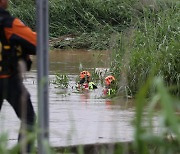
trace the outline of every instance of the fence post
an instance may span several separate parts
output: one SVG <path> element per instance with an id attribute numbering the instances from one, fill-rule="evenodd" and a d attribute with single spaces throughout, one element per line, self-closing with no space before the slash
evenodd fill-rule
<path id="1" fill-rule="evenodd" d="M 48 7 L 48 0 L 36 0 L 36 11 L 37 39 L 37 64 L 38 70 L 37 74 L 38 86 L 38 153 L 41 154 L 47 154 L 47 150 L 46 149 L 49 144 L 49 106 L 48 102 L 49 98 L 48 86 L 48 82 L 49 62 L 48 50 L 49 48 L 49 31 L 48 27 L 49 27 Z"/>

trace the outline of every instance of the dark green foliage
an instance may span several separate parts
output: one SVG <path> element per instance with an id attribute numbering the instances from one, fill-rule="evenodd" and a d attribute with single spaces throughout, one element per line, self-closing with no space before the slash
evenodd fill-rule
<path id="1" fill-rule="evenodd" d="M 71 42 L 64 42 L 62 41 L 55 43 L 54 47 L 63 48 L 83 48 L 100 49 L 100 50 L 109 48 L 109 39 L 112 33 L 116 33 L 117 31 L 121 31 L 126 28 L 130 26 L 133 18 L 136 15 L 132 7 L 135 3 L 135 0 L 110 0 L 112 1 L 106 0 L 49 0 L 49 25 L 50 37 L 58 37 L 63 35 L 72 34 L 78 36 Z M 35 0 L 22 1 L 16 0 L 18 1 L 11 1 L 10 10 L 14 16 L 18 17 L 24 22 L 32 28 L 35 29 L 36 18 L 35 15 L 36 12 L 35 7 Z"/>
<path id="2" fill-rule="evenodd" d="M 36 13 L 35 4 L 35 0 L 16 0 L 14 1 L 10 1 L 10 7 L 9 9 L 13 16 L 20 18 L 25 24 L 29 26 L 35 30 L 35 22 L 36 24 L 35 19 L 36 19 L 35 15 Z"/>
<path id="3" fill-rule="evenodd" d="M 126 2 L 123 0 L 119 1 L 119 0 L 104 1 L 100 0 L 54 0 L 50 1 L 50 29 L 52 36 L 57 36 L 69 33 L 78 34 L 96 32 L 102 32 L 108 26 L 112 27 L 112 26 L 116 29 L 122 29 L 122 27 L 127 27 L 127 26 L 131 21 L 132 16 L 131 5 L 130 5 L 133 1 L 134 0 L 129 0 Z"/>

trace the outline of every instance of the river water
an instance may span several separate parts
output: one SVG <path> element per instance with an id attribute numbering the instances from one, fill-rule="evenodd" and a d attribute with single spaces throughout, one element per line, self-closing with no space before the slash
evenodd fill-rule
<path id="1" fill-rule="evenodd" d="M 133 130 L 132 122 L 134 115 L 134 109 L 133 102 L 126 100 L 121 100 L 118 105 L 113 105 L 111 100 L 102 98 L 102 92 L 103 88 L 99 83 L 98 89 L 91 91 L 80 93 L 75 89 L 76 79 L 79 74 L 79 67 L 89 70 L 96 68 L 100 70 L 105 70 L 109 65 L 109 53 L 106 51 L 85 51 L 81 50 L 75 51 L 50 51 L 50 66 L 49 64 L 50 71 L 49 80 L 51 81 L 55 79 L 55 73 L 64 73 L 68 75 L 69 81 L 69 87 L 66 89 L 57 88 L 55 84 L 49 83 L 49 103 L 50 119 L 49 123 L 50 127 L 50 144 L 53 146 L 62 146 L 82 144 L 104 143 L 115 142 L 124 142 L 133 140 Z M 20 123 L 14 112 L 8 103 L 5 100 L 0 115 L 0 124 L 1 122 L 0 132 L 8 132 L 8 144 L 11 146 L 17 142 L 17 136 Z M 26 73 L 24 77 L 24 82 L 31 95 L 34 107 L 37 113 L 37 79 L 36 60 L 33 56 L 34 61 L 33 68 L 30 72 Z"/>

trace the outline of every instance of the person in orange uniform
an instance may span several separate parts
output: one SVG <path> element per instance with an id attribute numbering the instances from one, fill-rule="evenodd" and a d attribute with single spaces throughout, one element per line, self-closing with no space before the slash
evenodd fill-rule
<path id="1" fill-rule="evenodd" d="M 90 82 L 90 78 L 91 74 L 87 71 L 84 71 L 80 72 L 79 78 L 80 76 L 80 81 L 78 83 L 77 88 L 80 89 L 81 88 L 88 89 L 88 83 Z"/>
<path id="2" fill-rule="evenodd" d="M 91 74 L 87 71 L 84 71 L 80 72 L 80 82 L 78 83 L 83 84 L 88 84 L 90 82 L 90 78 Z"/>
<path id="3" fill-rule="evenodd" d="M 80 73 L 80 80 L 77 87 L 79 90 L 82 86 L 84 89 L 97 89 L 97 86 L 93 83 L 95 82 L 91 82 L 91 77 L 90 79 L 91 75 L 88 71 L 83 71 L 81 72 Z"/>
<path id="4" fill-rule="evenodd" d="M 115 81 L 115 77 L 111 75 L 110 75 L 106 77 L 105 80 L 105 89 L 103 91 L 104 94 L 106 95 L 110 95 L 115 92 L 114 91 L 114 90 L 112 86 L 113 85 Z"/>
<path id="5" fill-rule="evenodd" d="M 22 80 L 21 73 L 19 65 L 19 61 L 22 60 L 27 67 L 27 70 L 29 70 L 31 65 L 31 61 L 29 55 L 36 55 L 36 33 L 32 31 L 29 27 L 25 26 L 21 20 L 17 18 L 11 16 L 9 12 L 6 10 L 8 6 L 8 0 L 0 0 L 0 110 L 4 99 L 8 101 L 14 110 L 17 116 L 21 120 L 21 125 L 25 126 L 27 132 L 32 132 L 36 117 L 32 104 L 29 93 L 25 87 Z M 32 142 L 28 142 L 25 147 L 26 152 L 29 153 L 32 146 Z M 20 128 L 18 139 L 18 141 L 21 141 L 23 137 L 21 129 Z"/>

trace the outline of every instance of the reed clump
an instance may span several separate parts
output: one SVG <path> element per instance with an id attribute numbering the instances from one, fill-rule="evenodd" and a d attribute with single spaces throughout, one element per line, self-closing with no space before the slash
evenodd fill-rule
<path id="1" fill-rule="evenodd" d="M 122 33 L 123 37 L 120 41 L 123 45 L 119 46 L 114 49 L 114 59 L 112 65 L 113 73 L 117 76 L 121 76 L 123 72 L 123 68 L 126 67 L 127 75 L 126 74 L 127 80 L 126 86 L 131 90 L 131 93 L 135 94 L 139 88 L 143 85 L 146 80 L 149 73 L 152 68 L 156 68 L 155 76 L 162 76 L 165 82 L 166 86 L 168 86 L 173 94 L 180 96 L 180 47 L 179 43 L 180 37 L 180 29 L 179 25 L 180 17 L 180 7 L 179 3 L 169 2 L 165 3 L 160 3 L 153 7 L 143 7 L 141 11 L 142 15 L 141 18 L 137 18 L 136 24 L 128 30 L 134 31 L 128 36 L 126 32 Z M 124 66 L 123 58 L 128 56 L 128 65 Z M 125 40 L 126 42 L 122 42 Z"/>

